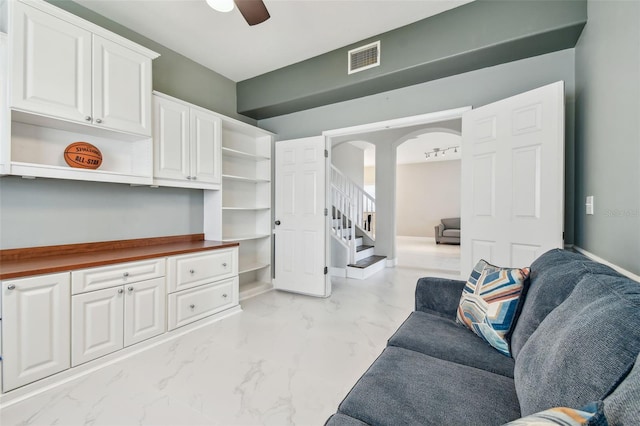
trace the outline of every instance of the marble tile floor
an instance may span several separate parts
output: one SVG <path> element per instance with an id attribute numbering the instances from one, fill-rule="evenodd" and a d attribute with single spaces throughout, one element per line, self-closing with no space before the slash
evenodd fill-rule
<path id="1" fill-rule="evenodd" d="M 441 273 L 400 267 L 386 269 L 367 280 L 333 279 L 333 296 L 321 299 L 274 291 L 243 301 L 243 312 L 138 354 L 93 373 L 4 408 L 0 414 L 1 426 L 23 425 L 322 425 L 353 385 L 384 348 L 387 340 L 413 309 L 415 283 L 419 277 L 427 275 L 448 276 Z"/>
<path id="2" fill-rule="evenodd" d="M 413 268 L 434 271 L 441 271 L 447 273 L 459 273 L 460 267 L 460 245 L 444 244 L 436 244 L 434 238 L 427 237 L 396 236 L 396 246 L 398 262 L 398 266 L 408 268 Z"/>

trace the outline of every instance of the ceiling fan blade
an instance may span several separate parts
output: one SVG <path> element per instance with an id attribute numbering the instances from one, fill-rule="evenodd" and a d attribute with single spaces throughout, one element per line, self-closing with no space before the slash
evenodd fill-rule
<path id="1" fill-rule="evenodd" d="M 271 17 L 265 5 L 262 0 L 233 0 L 241 13 L 249 25 L 251 26 L 259 24 L 265 21 Z"/>

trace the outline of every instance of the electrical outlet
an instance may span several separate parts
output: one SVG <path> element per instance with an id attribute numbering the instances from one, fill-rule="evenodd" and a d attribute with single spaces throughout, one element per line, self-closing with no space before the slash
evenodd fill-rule
<path id="1" fill-rule="evenodd" d="M 594 215 L 594 196 L 587 196 L 586 199 L 585 208 L 586 206 L 586 214 L 589 215 Z"/>

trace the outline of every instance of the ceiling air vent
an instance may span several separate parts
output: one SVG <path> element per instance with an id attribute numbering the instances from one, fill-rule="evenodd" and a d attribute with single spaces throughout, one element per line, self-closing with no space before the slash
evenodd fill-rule
<path id="1" fill-rule="evenodd" d="M 380 41 L 379 41 L 348 51 L 348 74 L 350 74 L 372 68 L 380 65 Z"/>

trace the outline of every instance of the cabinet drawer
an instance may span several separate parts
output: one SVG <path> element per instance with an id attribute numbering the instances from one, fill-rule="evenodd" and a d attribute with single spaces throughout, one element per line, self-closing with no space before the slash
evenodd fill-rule
<path id="1" fill-rule="evenodd" d="M 168 295 L 168 329 L 172 330 L 233 306 L 237 304 L 238 296 L 238 277 L 233 278 L 187 290 L 182 291 Z"/>
<path id="2" fill-rule="evenodd" d="M 224 249 L 190 255 L 172 257 L 168 259 L 168 291 L 169 293 L 190 288 L 237 275 L 238 271 L 237 260 L 238 258 L 237 249 Z"/>
<path id="3" fill-rule="evenodd" d="M 128 284 L 150 279 L 161 277 L 165 275 L 165 258 L 147 260 L 127 263 L 122 263 L 114 265 L 80 270 L 72 272 L 72 294 L 76 294 Z"/>

